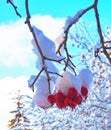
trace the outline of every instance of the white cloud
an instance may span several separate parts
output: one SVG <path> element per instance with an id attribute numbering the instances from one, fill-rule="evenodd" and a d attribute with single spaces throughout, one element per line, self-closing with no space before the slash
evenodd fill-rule
<path id="1" fill-rule="evenodd" d="M 28 29 L 27 25 L 24 24 L 25 19 L 23 19 L 14 23 L 5 24 L 0 25 L 0 63 L 1 63 L 7 66 L 11 67 L 16 65 L 25 66 L 26 66 L 31 63 L 31 62 L 34 58 L 34 56 L 31 49 L 32 49 L 32 46 L 30 41 L 32 38 L 32 36 Z M 38 15 L 31 17 L 31 23 L 36 26 L 44 32 L 45 34 L 46 35 L 53 40 L 62 32 L 62 28 L 64 24 L 65 19 L 61 19 L 57 18 L 55 19 L 48 15 L 44 16 Z"/>
<path id="2" fill-rule="evenodd" d="M 65 24 L 65 20 L 67 19 L 63 18 L 54 18 L 49 15 L 41 16 L 42 15 L 37 15 L 32 17 L 32 22 L 31 20 L 32 24 L 33 24 L 43 31 L 46 36 L 50 38 L 50 39 L 54 41 L 63 31 L 63 29 L 61 28 L 63 28 Z"/>
<path id="3" fill-rule="evenodd" d="M 31 47 L 32 49 L 31 43 L 30 45 L 30 40 L 31 38 L 27 29 L 26 30 L 26 26 L 23 23 L 23 21 L 17 21 L 19 22 L 8 24 L 10 25 L 1 25 L 0 28 L 0 63 L 5 64 L 7 66 L 19 65 L 26 66 L 31 59 L 33 55 L 32 54 Z"/>

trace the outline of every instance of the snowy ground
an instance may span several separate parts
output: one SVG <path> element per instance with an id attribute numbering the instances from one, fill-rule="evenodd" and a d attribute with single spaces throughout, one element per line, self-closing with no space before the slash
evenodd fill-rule
<path id="1" fill-rule="evenodd" d="M 23 76 L 16 78 L 12 78 L 10 77 L 4 78 L 0 80 L 0 102 L 1 106 L 0 115 L 1 119 L 0 120 L 0 128 L 1 130 L 5 130 L 9 129 L 5 126 L 8 124 L 8 120 L 10 120 L 12 118 L 10 113 L 8 113 L 16 108 L 16 104 L 14 102 L 13 98 L 16 98 L 18 95 L 19 90 L 21 92 L 19 93 L 26 95 L 26 94 L 31 96 L 32 94 L 28 87 L 27 86 L 27 78 L 25 77 L 21 77 Z"/>
<path id="2" fill-rule="evenodd" d="M 73 110 L 69 108 L 63 109 L 59 109 L 55 106 L 52 107 L 46 110 L 43 109 L 38 107 L 34 108 L 31 107 L 31 98 L 33 94 L 29 89 L 27 86 L 27 78 L 23 77 L 19 77 L 21 78 L 12 79 L 14 78 L 8 78 L 0 81 L 0 87 L 2 87 L 0 97 L 0 102 L 1 106 L 0 117 L 1 117 L 0 122 L 0 130 L 9 130 L 11 129 L 6 126 L 10 123 L 7 121 L 14 119 L 17 115 L 17 110 L 19 110 L 19 112 L 23 113 L 21 117 L 21 121 L 19 122 L 16 121 L 13 125 L 13 126 L 12 130 L 64 130 L 110 130 L 111 128 L 111 105 L 110 103 L 100 102 L 94 97 L 93 92 L 89 94 L 89 97 L 87 101 L 78 106 Z M 20 99 L 19 101 L 24 104 L 22 104 L 17 109 L 17 100 Z M 8 112 L 12 111 L 12 113 Z M 94 89 L 93 87 L 92 90 Z"/>

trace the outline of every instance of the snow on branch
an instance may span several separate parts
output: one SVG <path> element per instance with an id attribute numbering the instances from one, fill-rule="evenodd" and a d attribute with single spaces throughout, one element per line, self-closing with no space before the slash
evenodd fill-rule
<path id="1" fill-rule="evenodd" d="M 51 74 L 59 75 L 58 70 L 54 64 L 53 65 L 52 61 L 54 62 L 61 63 L 61 61 L 65 59 L 65 58 L 61 56 L 57 56 L 56 52 L 55 51 L 55 43 L 45 36 L 42 31 L 37 28 L 36 27 L 31 25 L 30 20 L 31 17 L 30 14 L 28 6 L 28 0 L 26 0 L 26 11 L 27 17 L 25 22 L 28 26 L 32 34 L 33 38 L 32 40 L 33 48 L 34 53 L 37 55 L 38 60 L 36 66 L 39 69 L 37 70 L 41 70 L 34 80 L 30 85 L 31 87 L 32 85 L 32 89 L 34 92 L 34 85 L 37 80 L 41 74 L 41 73 L 45 72 L 45 74 L 47 78 L 49 89 L 49 94 L 50 92 L 50 82 L 52 78 L 53 77 L 54 80 L 54 77 L 49 74 Z"/>
<path id="2" fill-rule="evenodd" d="M 61 48 L 64 47 L 64 49 L 66 52 L 67 58 L 66 65 L 64 69 L 65 70 L 69 62 L 71 62 L 70 57 L 70 56 L 67 49 L 66 44 L 68 38 L 68 34 L 70 29 L 72 26 L 73 25 L 77 23 L 78 21 L 85 13 L 93 8 L 93 5 L 89 6 L 88 8 L 84 9 L 83 9 L 79 11 L 72 17 L 68 17 L 66 21 L 66 23 L 64 27 L 64 35 L 62 43 L 59 43 L 56 53 L 60 53 Z"/>
<path id="3" fill-rule="evenodd" d="M 64 30 L 64 35 L 62 35 L 63 39 L 62 41 L 63 41 L 61 44 L 60 42 L 57 50 L 56 53 L 59 53 L 62 46 L 64 46 L 64 44 L 66 44 L 68 36 L 68 33 L 70 29 L 72 26 L 72 25 L 76 24 L 81 17 L 87 12 L 92 9 L 93 9 L 94 5 L 89 6 L 88 8 L 84 9 L 82 9 L 76 13 L 73 17 L 68 17 L 66 21 L 64 28 L 63 26 Z"/>
<path id="4" fill-rule="evenodd" d="M 82 18 L 82 15 L 88 11 L 93 8 L 93 5 L 85 9 L 83 9 L 79 11 L 72 17 L 68 17 L 66 21 L 64 28 L 63 26 L 64 30 L 64 35 L 62 35 L 63 37 L 62 43 L 59 43 L 56 53 L 60 53 L 60 50 L 63 45 L 64 47 L 64 44 L 66 44 L 68 36 L 68 33 L 73 24 L 76 24 L 80 18 L 81 16 Z"/>
<path id="5" fill-rule="evenodd" d="M 64 27 L 64 33 L 58 38 L 60 39 L 56 39 L 59 41 L 59 45 L 57 42 L 57 48 L 56 53 L 62 54 L 61 53 L 61 49 L 63 52 L 63 47 L 66 54 L 66 59 L 64 61 L 65 65 L 64 70 L 68 69 L 66 68 L 69 67 L 74 71 L 75 75 L 77 75 L 74 68 L 76 67 L 73 63 L 71 59 L 72 57 L 69 53 L 68 48 L 67 50 L 67 46 L 66 42 L 67 44 L 68 35 L 69 31 L 72 26 L 73 25 L 77 23 L 78 21 L 85 13 L 93 8 L 93 5 L 89 6 L 88 8 L 84 9 L 83 9 L 79 11 L 72 17 L 68 17 L 66 21 L 66 23 Z M 58 40 L 61 39 L 60 41 Z"/>
<path id="6" fill-rule="evenodd" d="M 66 33 L 67 34 L 69 30 L 72 26 L 72 25 L 77 23 L 80 18 L 87 12 L 93 8 L 93 5 L 89 6 L 88 8 L 84 9 L 83 9 L 79 11 L 72 17 L 68 17 L 67 21 L 66 19 L 66 24 L 64 28 L 64 33 Z"/>
<path id="7" fill-rule="evenodd" d="M 79 11 L 72 17 L 68 17 L 66 21 L 66 23 L 64 27 L 64 33 L 63 37 L 64 35 L 62 42 L 57 45 L 58 46 L 57 49 L 57 53 L 60 53 L 61 51 L 61 47 L 63 51 L 63 46 L 65 51 L 66 47 L 67 48 L 66 46 L 67 38 L 68 40 L 68 35 L 69 31 L 72 26 L 72 25 L 76 24 L 81 17 L 87 12 L 92 9 L 94 9 L 97 26 L 97 29 L 100 40 L 101 47 L 96 49 L 95 52 L 95 56 L 99 58 L 99 55 L 98 54 L 100 49 L 102 49 L 104 54 L 108 60 L 111 65 L 111 57 L 107 50 L 111 49 L 111 47 L 106 47 L 105 44 L 107 41 L 104 41 L 103 35 L 102 32 L 101 25 L 100 21 L 99 14 L 97 6 L 98 4 L 98 0 L 95 0 L 93 5 L 92 5 L 85 9 L 83 9 Z M 67 50 L 66 51 L 67 56 L 69 55 Z M 67 62 L 68 64 L 68 59 Z"/>

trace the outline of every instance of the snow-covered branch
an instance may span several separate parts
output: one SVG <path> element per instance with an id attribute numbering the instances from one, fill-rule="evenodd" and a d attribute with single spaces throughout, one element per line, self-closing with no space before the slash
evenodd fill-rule
<path id="1" fill-rule="evenodd" d="M 64 27 L 64 37 L 63 44 L 62 42 L 58 48 L 57 53 L 60 52 L 61 47 L 65 44 L 66 44 L 68 37 L 68 33 L 71 27 L 78 22 L 79 19 L 87 12 L 92 9 L 93 9 L 94 5 L 90 5 L 92 6 L 87 7 L 89 8 L 83 9 L 79 11 L 72 17 L 68 17 L 66 21 L 66 23 Z"/>
<path id="2" fill-rule="evenodd" d="M 25 22 L 28 26 L 32 34 L 33 38 L 32 43 L 34 48 L 33 50 L 36 55 L 37 55 L 38 59 L 37 65 L 36 67 L 40 70 L 41 70 L 34 80 L 32 84 L 29 86 L 33 86 L 38 78 L 39 78 L 40 74 L 45 71 L 46 76 L 47 78 L 49 89 L 49 94 L 50 92 L 50 79 L 51 81 L 50 73 L 54 75 L 55 73 L 55 75 L 59 75 L 58 71 L 55 66 L 52 62 L 52 61 L 55 62 L 61 63 L 61 61 L 65 59 L 65 58 L 61 56 L 57 56 L 56 52 L 55 51 L 55 43 L 46 37 L 41 30 L 40 30 L 34 26 L 31 25 L 30 18 L 31 18 L 28 6 L 28 0 L 26 0 L 26 11 L 27 17 Z M 32 88 L 33 90 L 34 92 L 34 88 Z"/>

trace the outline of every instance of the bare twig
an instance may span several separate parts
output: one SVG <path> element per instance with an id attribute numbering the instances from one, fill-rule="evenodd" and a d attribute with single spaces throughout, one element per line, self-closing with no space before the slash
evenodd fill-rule
<path id="1" fill-rule="evenodd" d="M 45 56 L 43 56 L 45 60 L 48 60 L 60 63 L 61 61 L 65 59 L 66 58 L 62 58 L 57 60 L 57 59 L 48 58 Z"/>
<path id="2" fill-rule="evenodd" d="M 111 43 L 111 41 L 104 41 L 104 43 Z"/>
<path id="3" fill-rule="evenodd" d="M 111 47 L 104 47 L 107 49 L 111 49 Z"/>
<path id="4" fill-rule="evenodd" d="M 100 42 L 102 45 L 103 51 L 107 59 L 109 60 L 109 61 L 111 65 L 111 59 L 104 45 L 104 40 L 102 32 L 101 25 L 100 21 L 99 14 L 97 6 L 98 4 L 98 0 L 95 0 L 94 5 L 95 18 L 96 18 L 97 27 L 100 40 Z"/>
<path id="5" fill-rule="evenodd" d="M 34 85 L 37 80 L 44 69 L 42 68 L 38 74 L 35 78 L 33 82 L 31 83 L 29 87 L 31 88 L 34 93 Z"/>
<path id="6" fill-rule="evenodd" d="M 10 3 L 14 9 L 17 15 L 17 16 L 22 17 L 21 15 L 17 10 L 17 6 L 15 6 L 15 5 L 11 0 L 7 0 L 7 3 Z"/>
<path id="7" fill-rule="evenodd" d="M 66 43 L 64 46 L 64 49 L 66 53 L 66 59 L 64 60 L 65 66 L 63 70 L 65 71 L 67 68 L 68 67 L 70 67 L 73 71 L 75 75 L 77 75 L 75 70 L 75 66 L 76 67 L 71 60 L 72 57 L 70 55 L 66 46 Z"/>
<path id="8" fill-rule="evenodd" d="M 57 75 L 61 77 L 63 77 L 63 76 L 56 72 L 54 72 L 48 71 L 48 73 Z"/>

